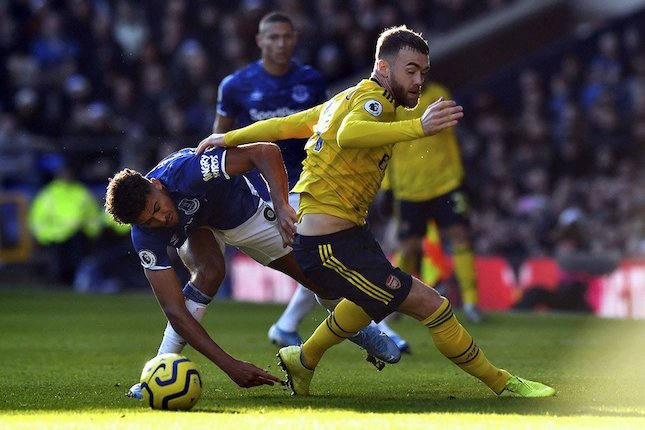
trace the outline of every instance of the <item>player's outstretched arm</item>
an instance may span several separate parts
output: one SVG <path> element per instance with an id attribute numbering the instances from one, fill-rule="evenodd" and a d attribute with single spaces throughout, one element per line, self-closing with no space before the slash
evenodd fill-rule
<path id="1" fill-rule="evenodd" d="M 420 119 L 424 132 L 427 136 L 436 134 L 445 129 L 456 126 L 458 122 L 463 116 L 463 107 L 458 105 L 453 100 L 444 100 L 441 98 L 429 105 L 424 112 Z"/>
<path id="2" fill-rule="evenodd" d="M 237 360 L 220 348 L 208 334 L 199 322 L 197 322 L 187 310 L 179 281 L 174 269 L 154 270 L 145 269 L 145 274 L 164 313 L 175 331 L 181 336 L 195 349 L 207 357 L 228 375 L 238 386 L 246 388 L 262 385 L 272 385 L 280 380 L 275 376 L 248 362 Z"/>
<path id="3" fill-rule="evenodd" d="M 223 147 L 225 146 L 232 147 L 254 142 L 273 141 L 288 139 L 304 139 L 308 138 L 312 135 L 314 126 L 318 120 L 321 109 L 323 105 L 319 105 L 312 108 L 284 117 L 280 117 L 272 118 L 256 122 L 245 127 L 227 132 L 225 137 L 214 134 L 201 141 L 196 150 L 197 154 L 201 154 L 206 149 L 217 146 Z"/>
<path id="4" fill-rule="evenodd" d="M 226 157 L 226 170 L 229 175 L 242 174 L 256 167 L 268 183 L 270 195 L 277 218 L 277 225 L 285 247 L 293 243 L 293 237 L 296 231 L 295 223 L 297 219 L 294 209 L 288 203 L 288 178 L 279 147 L 274 144 L 266 142 L 259 142 L 228 149 Z"/>

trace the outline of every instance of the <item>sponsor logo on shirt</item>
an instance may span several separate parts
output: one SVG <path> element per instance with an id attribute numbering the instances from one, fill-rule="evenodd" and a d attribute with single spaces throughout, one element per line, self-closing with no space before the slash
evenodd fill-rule
<path id="1" fill-rule="evenodd" d="M 382 104 L 378 101 L 374 99 L 369 99 L 364 105 L 365 110 L 370 114 L 376 117 L 380 116 L 383 110 Z"/>
<path id="2" fill-rule="evenodd" d="M 220 173 L 219 158 L 218 156 L 203 154 L 200 159 L 200 167 L 202 175 L 203 180 L 206 181 L 219 177 Z"/>
<path id="3" fill-rule="evenodd" d="M 140 251 L 139 251 L 138 255 L 144 268 L 150 268 L 156 265 L 156 256 L 152 251 L 145 249 Z"/>
<path id="4" fill-rule="evenodd" d="M 249 111 L 250 118 L 254 121 L 259 121 L 276 117 L 282 117 L 286 116 L 300 112 L 300 110 L 295 109 L 291 109 L 287 107 L 283 107 L 273 110 L 261 111 L 254 108 Z"/>

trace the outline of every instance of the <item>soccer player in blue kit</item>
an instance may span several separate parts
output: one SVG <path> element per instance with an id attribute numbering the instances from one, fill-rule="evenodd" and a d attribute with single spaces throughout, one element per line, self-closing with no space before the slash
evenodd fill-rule
<path id="1" fill-rule="evenodd" d="M 187 343 L 210 359 L 242 388 L 278 382 L 276 377 L 250 363 L 235 359 L 216 344 L 200 324 L 206 309 L 221 284 L 225 271 L 223 254 L 224 244 L 235 246 L 260 263 L 283 272 L 315 291 L 317 286 L 304 277 L 289 248 L 295 233 L 295 212 L 288 202 L 287 177 L 278 146 L 270 143 L 259 143 L 244 148 L 229 150 L 216 149 L 197 156 L 193 148 L 185 148 L 168 156 L 145 176 L 131 169 L 124 169 L 109 180 L 106 196 L 106 210 L 118 222 L 132 225 L 132 241 L 153 291 L 168 320 L 158 354 L 173 352 L 178 354 Z M 398 361 L 400 354 L 395 344 L 386 336 L 369 337 L 369 333 L 364 332 L 353 340 L 379 359 L 390 363 Z M 273 208 L 260 198 L 243 174 L 251 168 L 258 168 L 269 184 Z M 190 272 L 190 281 L 182 288 L 167 252 L 167 247 L 176 248 L 181 259 Z M 141 399 L 140 384 L 135 384 L 127 395 Z"/>
<path id="2" fill-rule="evenodd" d="M 266 15 L 260 20 L 256 42 L 261 51 L 261 59 L 234 73 L 222 80 L 218 91 L 217 112 L 212 132 L 221 133 L 269 118 L 282 117 L 305 110 L 324 102 L 327 98 L 325 81 L 321 74 L 312 67 L 300 64 L 292 59 L 297 40 L 297 33 L 289 16 L 280 12 L 273 12 Z M 302 341 L 297 330 L 300 323 L 316 304 L 314 293 L 299 284 L 287 307 L 268 333 L 269 340 L 278 346 L 299 345 Z M 293 187 L 299 179 L 305 154 L 305 139 L 289 139 L 275 142 L 280 147 L 288 175 L 289 189 Z M 263 199 L 269 201 L 271 197 L 264 181 L 256 170 L 245 174 Z M 409 349 L 407 343 L 383 322 L 377 326 L 373 325 L 365 329 L 373 331 L 381 330 L 393 339 L 402 351 Z M 290 193 L 289 202 L 295 210 L 299 204 L 299 193 Z"/>

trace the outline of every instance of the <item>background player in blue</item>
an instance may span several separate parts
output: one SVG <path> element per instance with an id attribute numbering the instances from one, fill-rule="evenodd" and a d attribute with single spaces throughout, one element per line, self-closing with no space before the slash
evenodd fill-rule
<path id="1" fill-rule="evenodd" d="M 312 67 L 299 64 L 292 59 L 298 36 L 289 15 L 279 12 L 273 12 L 266 15 L 260 20 L 256 42 L 261 51 L 261 59 L 228 76 L 221 82 L 218 93 L 217 112 L 213 127 L 214 132 L 221 133 L 265 119 L 285 116 L 302 111 L 326 101 L 327 97 L 326 84 L 321 74 Z M 302 341 L 297 330 L 301 321 L 316 305 L 315 296 L 307 289 L 299 284 L 289 303 L 277 322 L 270 327 L 268 335 L 270 341 L 280 347 L 300 344 Z M 304 149 L 305 140 L 290 139 L 276 142 L 280 147 L 287 171 L 290 189 L 296 184 L 302 170 L 302 162 L 306 155 Z M 264 200 L 270 199 L 265 182 L 255 170 L 246 175 Z M 384 324 L 380 323 L 378 328 L 385 332 L 404 350 L 408 344 Z M 299 202 L 299 194 L 292 193 L 288 198 L 291 206 L 297 209 Z"/>
<path id="2" fill-rule="evenodd" d="M 278 146 L 268 143 L 262 143 L 240 150 L 216 150 L 200 155 L 188 148 L 169 155 L 145 176 L 131 169 L 124 169 L 109 180 L 106 196 L 106 209 L 117 222 L 132 224 L 132 241 L 154 293 L 168 319 L 168 323 L 158 353 L 180 352 L 187 342 L 210 359 L 241 387 L 276 383 L 277 378 L 252 364 L 234 359 L 219 347 L 208 335 L 200 324 L 207 307 L 220 285 L 225 273 L 223 250 L 225 243 L 235 246 L 260 263 L 285 273 L 312 289 L 318 288 L 303 276 L 289 247 L 295 232 L 295 212 L 288 203 L 287 178 Z M 392 363 L 398 361 L 400 354 L 395 344 L 376 330 L 368 330 L 350 339 L 379 359 Z M 242 174 L 252 167 L 260 169 L 270 185 L 274 208 L 262 201 Z M 168 246 L 175 248 L 191 275 L 183 290 L 166 251 Z M 129 396 L 140 398 L 140 384 L 135 384 L 130 390 Z"/>

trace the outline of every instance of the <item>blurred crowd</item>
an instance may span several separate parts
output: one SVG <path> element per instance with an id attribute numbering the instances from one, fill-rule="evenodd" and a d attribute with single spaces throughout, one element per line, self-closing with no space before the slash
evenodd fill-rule
<path id="1" fill-rule="evenodd" d="M 371 69 L 376 36 L 382 28 L 405 23 L 432 40 L 478 17 L 513 4 L 516 0 L 319 0 L 308 2 L 293 0 L 247 0 L 236 2 L 197 0 L 151 0 L 140 2 L 105 0 L 0 0 L 0 185 L 4 189 L 19 188 L 35 194 L 62 164 L 71 165 L 79 179 L 101 190 L 108 175 L 125 165 L 144 170 L 166 153 L 185 146 L 195 146 L 197 139 L 210 133 L 214 117 L 217 88 L 223 77 L 259 58 L 255 38 L 258 19 L 271 9 L 285 10 L 292 16 L 300 34 L 296 60 L 318 67 L 330 84 Z M 523 68 L 503 90 L 480 88 L 463 95 L 468 115 L 458 130 L 473 203 L 473 228 L 477 253 L 502 255 L 518 261 L 527 256 L 553 253 L 566 227 L 583 224 L 590 249 L 618 253 L 622 256 L 645 256 L 643 152 L 645 137 L 645 58 L 641 33 L 637 25 L 624 31 L 604 34 L 589 59 L 567 52 L 554 70 Z"/>
<path id="2" fill-rule="evenodd" d="M 472 92 L 467 103 L 469 107 L 464 126 L 457 128 L 461 138 L 462 151 L 475 208 L 473 219 L 477 253 L 504 255 L 517 264 L 528 256 L 553 255 L 570 245 L 572 232 L 579 236 L 575 241 L 579 251 L 616 256 L 620 258 L 643 257 L 645 253 L 645 46 L 642 36 L 645 20 L 641 17 L 639 25 L 614 28 L 600 33 L 591 43 L 588 55 L 584 55 L 580 45 L 574 45 L 532 67 L 523 67 L 500 80 L 502 90 L 481 89 Z"/>

